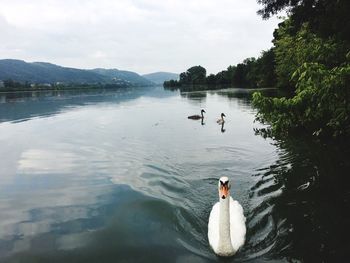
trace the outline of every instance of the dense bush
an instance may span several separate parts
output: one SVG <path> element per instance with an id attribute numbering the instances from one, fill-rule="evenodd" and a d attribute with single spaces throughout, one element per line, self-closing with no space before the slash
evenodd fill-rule
<path id="1" fill-rule="evenodd" d="M 344 137 L 349 138 L 350 132 L 350 123 L 349 118 L 350 108 L 349 104 L 350 96 L 350 42 L 349 38 L 350 26 L 347 11 L 350 6 L 347 0 L 332 1 L 318 0 L 285 1 L 275 0 L 258 0 L 264 7 L 258 12 L 266 18 L 284 9 L 288 10 L 289 18 L 282 22 L 274 33 L 274 42 L 276 82 L 277 87 L 291 90 L 294 95 L 290 98 L 268 98 L 259 93 L 253 94 L 253 103 L 258 109 L 257 119 L 270 125 L 270 134 L 277 136 L 282 136 L 288 133 L 302 132 L 306 134 L 324 138 L 335 137 Z"/>
<path id="2" fill-rule="evenodd" d="M 332 68 L 319 62 L 304 62 L 294 71 L 291 77 L 291 82 L 296 86 L 295 96 L 291 98 L 268 98 L 259 93 L 253 94 L 253 103 L 259 110 L 257 119 L 263 122 L 271 124 L 272 133 L 276 135 L 282 135 L 288 133 L 301 131 L 307 134 L 319 137 L 337 137 L 350 135 L 350 89 L 350 63 L 349 65 L 350 52 L 344 58 L 344 62 L 340 65 Z M 319 53 L 319 61 L 323 58 L 322 53 L 333 47 L 333 45 L 323 43 L 314 47 Z M 329 62 L 329 60 L 324 61 Z"/>

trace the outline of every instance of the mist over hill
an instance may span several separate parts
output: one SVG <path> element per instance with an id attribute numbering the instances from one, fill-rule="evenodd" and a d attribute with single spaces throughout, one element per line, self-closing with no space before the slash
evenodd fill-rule
<path id="1" fill-rule="evenodd" d="M 141 76 L 157 84 L 162 84 L 165 82 L 163 81 L 168 81 L 172 79 L 175 80 L 176 80 L 179 78 L 179 74 L 167 72 L 154 72 L 156 73 L 145 74 Z"/>
<path id="2" fill-rule="evenodd" d="M 116 80 L 120 79 L 122 80 L 126 80 L 136 85 L 143 85 L 148 86 L 154 84 L 153 82 L 144 77 L 143 77 L 136 73 L 131 71 L 127 71 L 115 69 L 114 69 L 97 68 L 90 71 L 106 77 L 109 79 Z"/>

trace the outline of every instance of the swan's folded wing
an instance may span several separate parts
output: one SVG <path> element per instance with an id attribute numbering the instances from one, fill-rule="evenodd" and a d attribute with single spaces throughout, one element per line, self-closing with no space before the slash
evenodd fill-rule
<path id="1" fill-rule="evenodd" d="M 245 241 L 246 230 L 246 226 L 245 223 L 246 219 L 244 215 L 243 209 L 239 202 L 231 198 L 230 201 L 230 222 L 231 242 L 232 246 L 236 252 L 243 245 Z"/>
<path id="2" fill-rule="evenodd" d="M 219 219 L 220 205 L 218 201 L 213 207 L 210 213 L 208 225 L 208 238 L 210 246 L 212 247 L 215 252 L 217 248 L 219 241 Z"/>

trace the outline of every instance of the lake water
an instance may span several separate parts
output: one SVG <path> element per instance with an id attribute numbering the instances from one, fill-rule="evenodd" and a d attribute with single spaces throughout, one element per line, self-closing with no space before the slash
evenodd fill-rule
<path id="1" fill-rule="evenodd" d="M 0 94 L 0 262 L 243 262 L 343 262 L 349 255 L 350 242 L 348 238 L 349 208 L 349 152 L 332 147 L 316 145 L 301 138 L 276 141 L 255 134 L 254 128 L 263 128 L 261 124 L 254 122 L 255 111 L 250 104 L 249 92 L 235 89 L 212 92 L 185 93 L 166 91 L 158 87 L 116 91 L 58 92 Z M 218 201 L 217 181 L 220 176 L 229 176 L 232 186 L 231 195 L 243 205 L 246 218 L 247 233 L 245 246 L 232 258 L 224 259 L 216 257 L 209 247 L 207 237 L 207 222 L 212 205 Z M 199 113 L 202 107 L 207 111 L 204 123 L 187 119 L 187 115 Z M 228 119 L 223 127 L 215 122 L 223 111 Z"/>

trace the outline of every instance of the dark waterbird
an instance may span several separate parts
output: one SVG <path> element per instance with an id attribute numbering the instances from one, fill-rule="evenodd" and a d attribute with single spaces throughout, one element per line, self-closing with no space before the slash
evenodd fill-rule
<path id="1" fill-rule="evenodd" d="M 206 113 L 204 109 L 201 110 L 201 115 L 194 115 L 188 116 L 188 119 L 199 120 L 199 119 L 203 119 L 204 117 L 203 113 Z"/>

